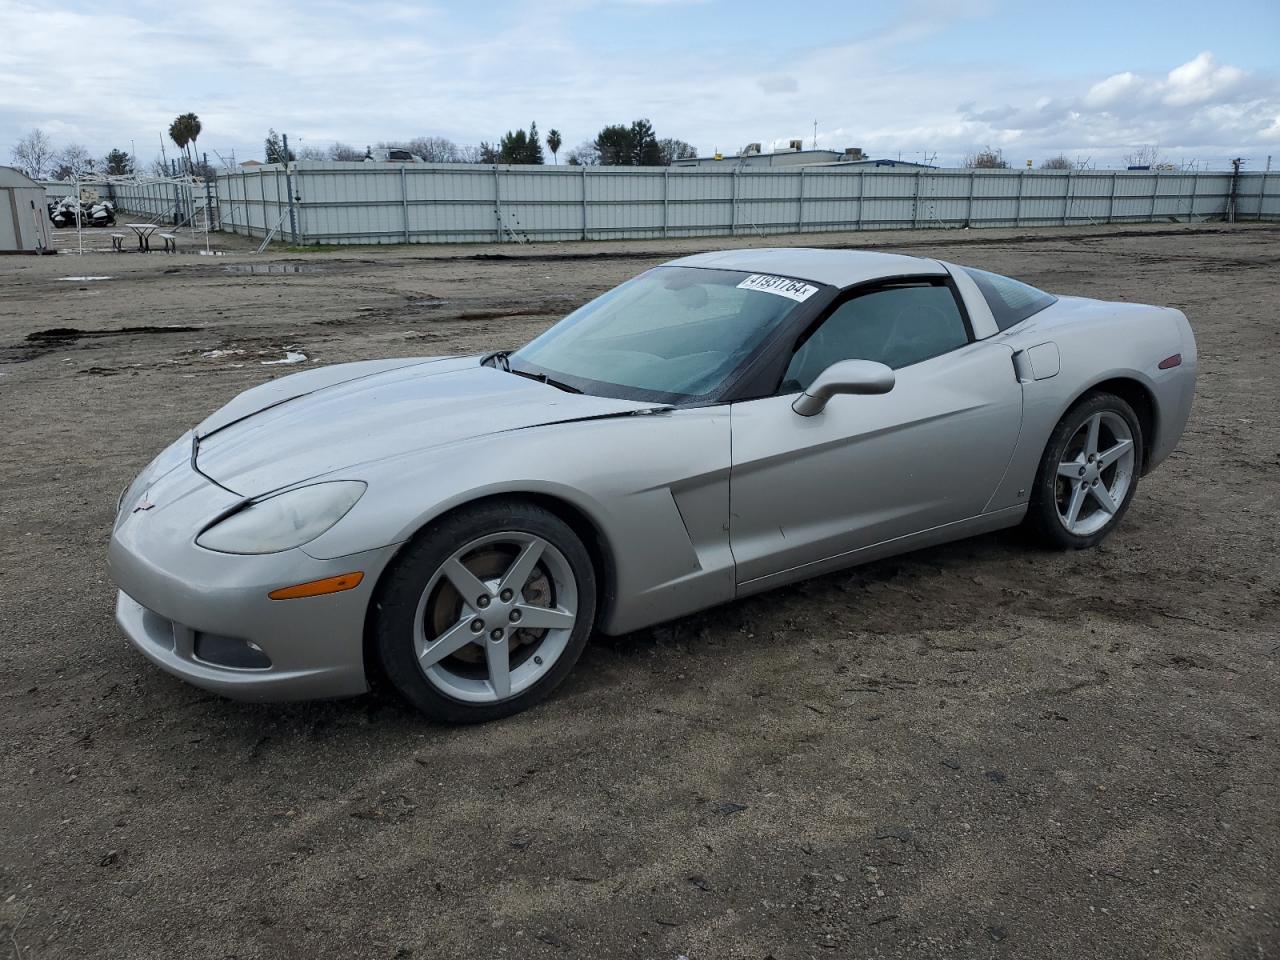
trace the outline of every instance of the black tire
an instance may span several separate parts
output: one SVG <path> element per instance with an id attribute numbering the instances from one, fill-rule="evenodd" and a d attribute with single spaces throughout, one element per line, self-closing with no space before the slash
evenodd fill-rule
<path id="1" fill-rule="evenodd" d="M 1143 439 L 1140 422 L 1132 407 L 1122 398 L 1106 392 L 1094 392 L 1083 397 L 1060 420 L 1050 437 L 1039 465 L 1030 500 L 1027 524 L 1036 537 L 1047 546 L 1059 549 L 1085 549 L 1097 545 L 1113 531 L 1122 519 L 1133 499 L 1143 467 Z M 1059 511 L 1059 500 L 1062 490 L 1059 484 L 1058 465 L 1068 457 L 1068 446 L 1090 419 L 1100 413 L 1113 414 L 1123 419 L 1130 431 L 1133 442 L 1133 461 L 1131 475 L 1123 497 L 1115 511 L 1100 529 L 1083 536 L 1068 530 Z"/>
<path id="2" fill-rule="evenodd" d="M 528 501 L 508 499 L 463 508 L 428 525 L 399 556 L 383 578 L 374 597 L 372 627 L 375 652 L 388 681 L 407 700 L 432 720 L 452 724 L 480 723 L 512 715 L 545 699 L 566 677 L 579 658 L 593 629 L 597 597 L 595 571 L 588 551 L 570 526 L 549 510 Z M 434 575 L 455 552 L 478 538 L 501 532 L 515 532 L 534 535 L 551 544 L 567 562 L 576 581 L 577 611 L 568 642 L 553 665 L 528 688 L 509 698 L 479 705 L 449 696 L 430 681 L 419 664 L 414 632 L 418 603 Z"/>

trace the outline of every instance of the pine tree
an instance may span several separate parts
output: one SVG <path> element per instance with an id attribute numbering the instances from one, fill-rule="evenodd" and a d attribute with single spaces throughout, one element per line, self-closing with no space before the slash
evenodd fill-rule
<path id="1" fill-rule="evenodd" d="M 286 163 L 285 153 L 280 135 L 272 127 L 264 143 L 265 163 Z M 296 160 L 296 154 L 291 149 L 288 154 L 287 161 Z"/>
<path id="2" fill-rule="evenodd" d="M 525 158 L 524 163 L 542 165 L 545 161 L 540 138 L 535 121 L 531 123 L 527 138 Z"/>
<path id="3" fill-rule="evenodd" d="M 103 169 L 106 174 L 114 176 L 124 176 L 132 174 L 134 167 L 133 159 L 126 152 L 114 147 L 106 156 L 103 161 Z"/>
<path id="4" fill-rule="evenodd" d="M 649 119 L 639 119 L 626 126 L 620 124 L 605 126 L 596 137 L 595 146 L 599 153 L 600 163 L 604 165 L 659 166 L 664 164 L 664 153 Z"/>
<path id="5" fill-rule="evenodd" d="M 636 120 L 632 124 L 630 130 L 632 157 L 632 165 L 645 166 L 657 166 L 662 164 L 662 154 L 654 130 L 648 118 Z"/>

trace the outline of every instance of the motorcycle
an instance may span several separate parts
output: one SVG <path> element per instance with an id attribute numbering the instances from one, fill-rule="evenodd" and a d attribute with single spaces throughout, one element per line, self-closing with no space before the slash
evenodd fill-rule
<path id="1" fill-rule="evenodd" d="M 55 201 L 50 204 L 50 220 L 56 228 L 75 227 L 88 221 L 88 217 L 83 209 L 82 204 L 73 197 L 68 196 L 59 201 Z"/>
<path id="2" fill-rule="evenodd" d="M 91 206 L 88 215 L 88 222 L 91 226 L 100 227 L 115 225 L 115 211 L 114 204 L 109 201 L 101 201 Z"/>

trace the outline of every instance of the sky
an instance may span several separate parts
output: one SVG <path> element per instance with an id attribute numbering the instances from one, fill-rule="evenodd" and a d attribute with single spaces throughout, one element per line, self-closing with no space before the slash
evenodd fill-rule
<path id="1" fill-rule="evenodd" d="M 757 142 L 781 147 L 798 137 L 824 148 L 862 147 L 868 154 L 955 165 L 966 154 L 989 144 L 1016 166 L 1061 154 L 1102 167 L 1117 166 L 1140 145 L 1156 144 L 1167 161 L 1220 169 L 1233 155 L 1247 158 L 1246 170 L 1280 162 L 1280 0 L 1238 0 L 1226 6 L 1197 0 L 1074 0 L 1069 4 L 999 0 L 826 0 L 786 3 L 749 0 L 497 0 L 421 3 L 404 0 L 218 0 L 203 3 L 0 0 L 0 163 L 18 138 L 38 126 L 60 147 L 77 142 L 99 156 L 118 146 L 147 163 L 160 152 L 160 137 L 176 114 L 195 111 L 204 124 L 197 148 L 228 160 L 261 159 L 268 127 L 288 133 L 292 146 L 356 145 L 437 135 L 471 145 L 536 121 L 541 132 L 557 127 L 567 148 L 594 137 L 601 126 L 647 117 L 660 136 L 688 140 L 703 156 Z"/>

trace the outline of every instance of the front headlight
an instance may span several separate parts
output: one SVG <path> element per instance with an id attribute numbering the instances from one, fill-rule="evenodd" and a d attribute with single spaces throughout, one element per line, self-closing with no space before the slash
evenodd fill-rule
<path id="1" fill-rule="evenodd" d="M 204 531 L 195 539 L 198 545 L 214 551 L 235 554 L 265 554 L 279 552 L 300 546 L 318 537 L 333 526 L 351 509 L 364 493 L 367 484 L 359 481 L 333 481 L 297 488 L 252 502 Z"/>

